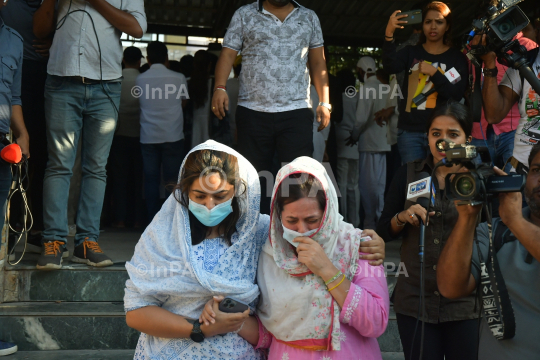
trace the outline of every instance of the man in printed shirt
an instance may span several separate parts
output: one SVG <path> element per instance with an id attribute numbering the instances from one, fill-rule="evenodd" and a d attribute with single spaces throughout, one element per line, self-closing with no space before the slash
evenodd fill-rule
<path id="1" fill-rule="evenodd" d="M 226 87 L 226 82 L 238 53 L 242 51 L 242 70 L 240 76 L 240 89 L 235 117 L 238 137 L 238 151 L 249 160 L 259 172 L 271 170 L 276 150 L 281 162 L 289 162 L 300 156 L 313 156 L 313 113 L 310 102 L 310 76 L 317 91 L 320 103 L 316 107 L 317 120 L 320 124 L 318 131 L 323 130 L 329 123 L 331 107 L 329 97 L 328 76 L 323 47 L 324 43 L 319 20 L 315 13 L 292 0 L 259 0 L 253 3 L 242 7 L 235 12 L 223 42 L 223 48 L 216 69 L 216 77 L 212 107 L 214 114 L 221 120 L 229 109 L 229 100 Z M 261 176 L 261 212 L 270 213 L 270 194 L 266 194 L 266 179 Z"/>
<path id="2" fill-rule="evenodd" d="M 147 26 L 143 0 L 58 0 L 44 0 L 34 16 L 34 33 L 39 38 L 46 38 L 56 29 L 50 53 L 45 90 L 45 106 L 49 157 L 44 183 L 44 217 L 43 246 L 37 269 L 59 269 L 62 265 L 62 257 L 67 256 L 66 239 L 68 234 L 67 213 L 68 193 L 78 142 L 82 140 L 82 173 L 81 192 L 76 223 L 75 248 L 72 261 L 95 266 L 113 265 L 111 259 L 104 254 L 97 243 L 106 182 L 106 165 L 116 125 L 121 92 L 122 62 L 122 49 L 120 38 L 122 32 L 137 38 L 143 36 Z"/>

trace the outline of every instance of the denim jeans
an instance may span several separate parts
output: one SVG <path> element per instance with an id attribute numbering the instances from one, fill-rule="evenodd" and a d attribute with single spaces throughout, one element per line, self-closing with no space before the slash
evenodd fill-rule
<path id="1" fill-rule="evenodd" d="M 1 238 L 2 236 L 1 231 L 4 225 L 6 205 L 6 201 L 8 196 L 11 185 L 12 176 L 11 175 L 11 166 L 4 162 L 0 160 L 0 204 L 1 208 L 0 213 L 1 216 L 0 221 L 0 248 L 1 246 Z"/>
<path id="2" fill-rule="evenodd" d="M 400 129 L 399 128 L 398 135 L 398 147 L 401 158 L 403 164 L 419 159 L 424 159 L 427 157 L 428 145 L 427 134 L 422 132 L 412 132 Z"/>
<path id="3" fill-rule="evenodd" d="M 144 183 L 144 192 L 147 208 L 147 219 L 150 223 L 161 207 L 160 194 L 161 173 L 163 173 L 163 180 L 166 185 L 176 184 L 178 179 L 180 169 L 184 155 L 184 139 L 175 142 L 154 144 L 141 144 L 141 149 L 143 161 Z"/>
<path id="4" fill-rule="evenodd" d="M 493 164 L 508 173 L 512 167 L 510 163 L 505 166 L 508 159 L 512 156 L 514 148 L 515 130 L 505 133 L 501 133 L 500 135 L 496 135 L 492 127 L 489 127 L 486 134 L 485 133 L 486 140 L 482 139 L 473 139 L 471 144 L 477 146 L 488 147 Z M 480 156 L 475 160 L 480 163 Z"/>
<path id="5" fill-rule="evenodd" d="M 100 219 L 106 184 L 106 165 L 117 121 L 117 113 L 111 101 L 119 108 L 121 88 L 121 81 L 88 85 L 71 78 L 48 75 L 45 87 L 45 108 L 49 159 L 47 165 L 44 182 L 44 226 L 43 237 L 46 241 L 57 240 L 65 243 L 68 233 L 67 212 L 70 181 L 76 156 L 78 143 L 82 140 L 81 155 L 82 173 L 81 190 L 76 219 L 77 231 L 75 238 L 75 247 L 87 239 L 96 242 L 99 236 Z"/>

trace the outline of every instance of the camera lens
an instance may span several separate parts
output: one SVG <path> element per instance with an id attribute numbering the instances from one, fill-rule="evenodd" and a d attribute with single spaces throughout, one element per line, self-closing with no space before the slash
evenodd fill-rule
<path id="1" fill-rule="evenodd" d="M 509 33 L 516 28 L 516 26 L 511 18 L 509 18 L 505 21 L 500 23 L 498 27 L 500 33 L 504 35 Z"/>
<path id="2" fill-rule="evenodd" d="M 464 174 L 462 175 L 456 179 L 455 183 L 455 187 L 456 191 L 460 196 L 465 197 L 469 197 L 474 194 L 475 188 L 475 182 L 473 178 L 468 174 Z"/>

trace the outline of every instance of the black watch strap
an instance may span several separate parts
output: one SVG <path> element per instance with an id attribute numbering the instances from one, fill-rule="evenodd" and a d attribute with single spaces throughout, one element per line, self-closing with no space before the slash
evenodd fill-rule
<path id="1" fill-rule="evenodd" d="M 483 71 L 484 77 L 497 77 L 498 73 L 498 68 L 496 67 L 492 69 L 483 68 Z"/>
<path id="2" fill-rule="evenodd" d="M 191 340 L 192 340 L 195 342 L 200 343 L 204 341 L 205 337 L 200 327 L 202 325 L 199 323 L 200 322 L 196 320 L 193 324 L 193 328 L 190 335 Z"/>

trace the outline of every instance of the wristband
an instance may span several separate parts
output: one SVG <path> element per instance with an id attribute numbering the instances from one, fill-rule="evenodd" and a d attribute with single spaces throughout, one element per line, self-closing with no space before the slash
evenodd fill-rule
<path id="1" fill-rule="evenodd" d="M 401 222 L 398 217 L 399 213 L 400 212 L 396 213 L 394 217 L 396 221 L 396 225 L 399 227 L 402 227 L 406 225 L 406 222 Z"/>
<path id="2" fill-rule="evenodd" d="M 340 285 L 342 284 L 345 279 L 345 275 L 343 275 L 343 277 L 341 281 L 335 286 L 330 289 L 328 289 L 329 292 L 335 289 Z"/>
<path id="3" fill-rule="evenodd" d="M 498 68 L 496 67 L 492 69 L 483 68 L 482 70 L 484 77 L 497 77 L 498 73 Z"/>
<path id="4" fill-rule="evenodd" d="M 218 90 L 220 90 L 226 92 L 227 92 L 227 90 L 221 87 L 218 87 L 214 89 L 214 92 Z"/>
<path id="5" fill-rule="evenodd" d="M 337 279 L 341 276 L 343 275 L 341 271 L 339 271 L 334 277 L 329 280 L 325 282 L 326 287 L 327 286 L 331 283 Z"/>

